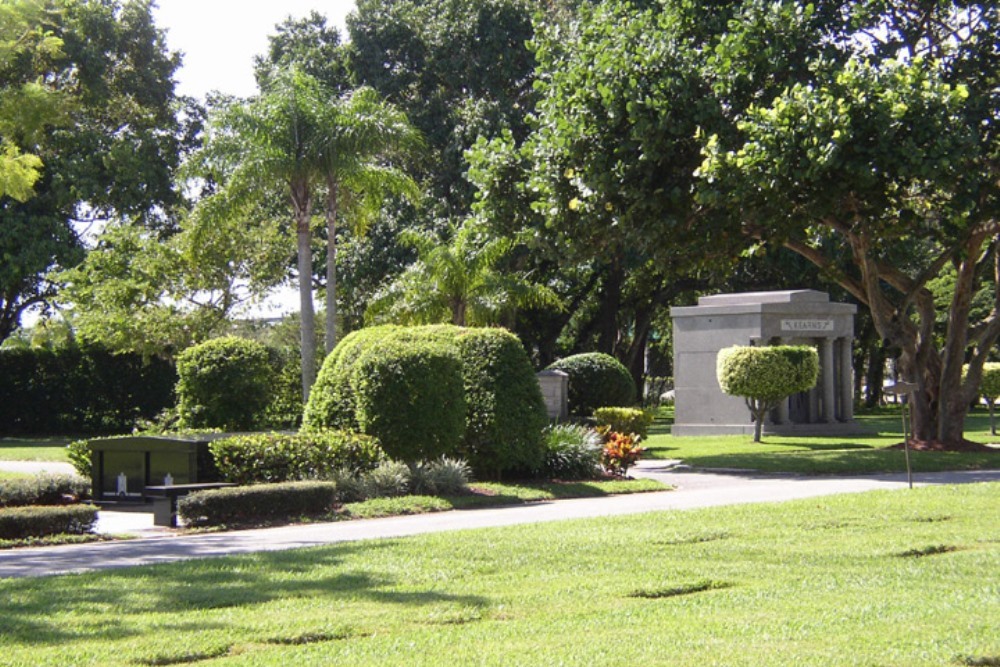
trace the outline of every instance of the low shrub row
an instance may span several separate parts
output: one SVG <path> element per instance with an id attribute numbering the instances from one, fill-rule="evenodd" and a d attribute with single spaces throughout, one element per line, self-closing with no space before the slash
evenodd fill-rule
<path id="1" fill-rule="evenodd" d="M 628 434 L 634 434 L 642 438 L 646 438 L 655 416 L 652 411 L 625 407 L 605 407 L 594 410 L 594 421 L 599 428 L 603 427 L 610 431 Z"/>
<path id="2" fill-rule="evenodd" d="M 295 434 L 271 433 L 238 435 L 213 441 L 208 446 L 222 479 L 239 484 L 246 484 L 328 478 L 343 470 L 355 475 L 377 467 L 386 457 L 375 437 L 342 431 L 327 430 Z"/>
<path id="3" fill-rule="evenodd" d="M 43 474 L 25 478 L 6 480 L 0 483 L 0 507 L 12 507 L 38 505 L 66 505 L 88 499 L 90 494 L 90 480 L 71 475 Z"/>
<path id="4" fill-rule="evenodd" d="M 92 532 L 97 518 L 97 507 L 89 505 L 78 504 L 62 506 L 37 506 L 11 507 L 0 509 L 0 539 L 21 539 L 61 534 L 82 534 Z"/>
<path id="5" fill-rule="evenodd" d="M 235 487 L 196 492 L 178 500 L 178 513 L 187 525 L 191 527 L 229 525 L 312 516 L 320 516 L 330 512 L 338 500 L 338 487 L 335 482 L 305 481 Z"/>

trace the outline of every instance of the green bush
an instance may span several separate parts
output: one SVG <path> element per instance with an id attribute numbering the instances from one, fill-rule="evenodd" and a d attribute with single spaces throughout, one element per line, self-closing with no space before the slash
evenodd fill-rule
<path id="1" fill-rule="evenodd" d="M 522 471 L 537 467 L 541 459 L 540 432 L 547 420 L 541 393 L 526 353 L 515 336 L 500 329 L 465 329 L 448 325 L 420 327 L 381 326 L 355 332 L 346 337 L 326 360 L 311 393 L 304 420 L 304 429 L 329 428 L 355 428 L 378 436 L 389 455 L 410 462 L 445 455 L 466 457 L 478 475 L 491 476 L 508 471 Z M 427 344 L 438 350 L 448 350 L 459 358 L 458 374 L 447 381 L 462 384 L 460 399 L 438 396 L 438 404 L 431 404 L 429 392 L 423 390 L 414 394 L 425 401 L 426 409 L 410 409 L 410 390 L 390 373 L 379 376 L 377 390 L 386 398 L 374 413 L 366 412 L 372 404 L 371 394 L 375 386 L 364 386 L 371 374 L 374 350 L 387 346 L 393 353 L 379 352 L 382 357 L 400 354 L 407 348 L 419 349 Z M 451 449 L 433 449 L 418 443 L 420 449 L 403 451 L 396 444 L 390 445 L 383 433 L 372 430 L 373 417 L 382 417 L 378 410 L 387 411 L 397 427 L 409 432 L 408 421 L 418 426 L 418 432 L 428 432 L 426 422 L 438 420 L 450 425 L 458 402 L 464 403 L 463 436 Z M 435 373 L 440 383 L 445 369 L 441 366 Z M 392 362 L 396 373 L 402 370 L 398 363 Z M 384 366 L 390 361 L 386 358 L 378 362 Z"/>
<path id="2" fill-rule="evenodd" d="M 330 430 L 296 434 L 278 433 L 266 433 L 239 435 L 211 441 L 209 448 L 221 477 L 228 482 L 244 484 L 330 478 L 335 471 L 346 470 L 355 474 L 374 468 L 384 459 L 384 453 L 376 440 L 370 436 L 347 432 Z"/>
<path id="3" fill-rule="evenodd" d="M 196 428 L 213 427 L 229 431 L 251 430 L 263 421 L 264 413 L 273 398 L 272 389 L 276 377 L 268 349 L 261 343 L 236 337 L 225 337 L 207 341 L 187 349 L 178 356 L 177 363 L 178 380 L 177 389 L 179 414 L 183 425 Z"/>
<path id="4" fill-rule="evenodd" d="M 177 378 L 173 364 L 157 358 L 147 358 L 134 354 L 114 354 L 98 346 L 72 347 L 56 349 L 0 349 L 0 435 L 41 435 L 71 433 L 96 434 L 130 431 L 138 420 L 151 418 L 174 402 L 174 388 Z"/>
<path id="5" fill-rule="evenodd" d="M 461 453 L 478 474 L 496 478 L 509 471 L 522 473 L 536 469 L 541 464 L 543 453 L 541 434 L 549 419 L 537 379 L 527 354 L 517 337 L 503 329 L 465 329 L 458 332 L 457 339 L 462 365 L 467 406 L 466 431 Z"/>
<path id="6" fill-rule="evenodd" d="M 597 426 L 607 426 L 609 431 L 637 435 L 643 438 L 647 438 L 649 428 L 652 424 L 655 415 L 652 411 L 633 408 L 611 407 L 605 407 L 594 410 L 594 420 Z"/>
<path id="7" fill-rule="evenodd" d="M 579 417 L 589 417 L 598 408 L 609 406 L 633 406 L 636 402 L 636 386 L 627 368 L 613 357 L 600 353 L 583 353 L 564 358 L 550 365 L 547 370 L 558 370 L 569 374 L 568 389 L 568 410 L 571 415 Z"/>
<path id="8" fill-rule="evenodd" d="M 360 496 L 364 499 L 401 496 L 408 495 L 410 491 L 411 473 L 410 467 L 403 463 L 395 461 L 385 461 L 376 468 L 362 474 L 358 479 L 359 486 L 358 491 Z M 353 493 L 349 494 L 356 497 L 358 493 Z"/>
<path id="9" fill-rule="evenodd" d="M 356 399 L 356 416 L 360 431 L 376 436 L 386 453 L 393 459 L 409 462 L 457 453 L 465 428 L 466 402 L 459 357 L 454 347 L 431 340 L 405 341 L 390 337 L 375 343 L 360 356 L 353 370 L 351 387 Z"/>
<path id="10" fill-rule="evenodd" d="M 28 478 L 0 481 L 0 507 L 7 507 L 37 505 L 63 505 L 76 503 L 90 497 L 90 480 L 78 476 L 42 473 Z"/>
<path id="11" fill-rule="evenodd" d="M 600 466 L 603 449 L 602 437 L 595 431 L 580 425 L 568 424 L 558 424 L 546 429 L 543 435 L 544 453 L 543 464 L 539 471 L 547 479 L 571 480 L 592 479 L 600 472 Z"/>
<path id="12" fill-rule="evenodd" d="M 89 479 L 92 477 L 92 452 L 89 446 L 89 441 L 85 439 L 71 442 L 67 446 L 67 455 L 70 462 L 80 476 Z"/>
<path id="13" fill-rule="evenodd" d="M 6 508 L 0 509 L 0 539 L 20 539 L 62 534 L 82 534 L 92 532 L 97 518 L 97 507 L 89 505 L 78 504 L 59 506 L 31 506 Z"/>
<path id="14" fill-rule="evenodd" d="M 722 349 L 717 356 L 717 378 L 723 392 L 730 395 L 744 397 L 755 421 L 755 431 L 754 440 L 759 442 L 765 415 L 787 397 L 815 386 L 819 371 L 818 353 L 811 346 L 787 346 L 779 345 L 762 347 L 746 346 L 734 346 Z"/>
<path id="15" fill-rule="evenodd" d="M 983 367 L 982 377 L 980 383 L 979 394 L 993 404 L 1000 396 L 1000 363 L 994 362 L 986 362 Z"/>
<path id="16" fill-rule="evenodd" d="M 307 516 L 317 516 L 329 513 L 337 501 L 337 486 L 334 482 L 305 481 L 224 488 L 196 492 L 178 499 L 178 513 L 186 525 L 195 527 L 246 524 L 267 521 L 285 521 Z"/>

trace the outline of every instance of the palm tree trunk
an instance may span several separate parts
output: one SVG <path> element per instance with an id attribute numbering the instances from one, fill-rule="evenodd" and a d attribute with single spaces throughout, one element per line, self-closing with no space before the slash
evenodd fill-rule
<path id="1" fill-rule="evenodd" d="M 299 275 L 301 361 L 303 402 L 307 404 L 315 375 L 315 317 L 312 293 L 311 219 L 311 198 L 306 184 L 294 184 L 292 188 L 292 201 L 295 212 L 297 241 L 297 263 Z"/>
<path id="2" fill-rule="evenodd" d="M 337 281 L 336 272 L 336 258 L 337 254 L 336 229 L 338 202 L 338 196 L 337 185 L 333 178 L 328 177 L 328 188 L 326 213 L 327 233 L 327 248 L 326 271 L 327 286 L 326 291 L 325 338 L 325 348 L 327 355 L 333 350 L 337 343 L 336 322 L 337 309 L 336 290 Z"/>

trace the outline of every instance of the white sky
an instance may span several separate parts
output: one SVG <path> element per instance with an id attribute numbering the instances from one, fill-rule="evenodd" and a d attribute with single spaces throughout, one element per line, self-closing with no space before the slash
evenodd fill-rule
<path id="1" fill-rule="evenodd" d="M 177 75 L 179 94 L 201 97 L 212 90 L 243 96 L 254 94 L 256 90 L 253 74 L 253 57 L 264 53 L 267 48 L 267 37 L 274 33 L 274 27 L 290 15 L 299 19 L 314 10 L 326 16 L 329 25 L 335 25 L 345 34 L 345 17 L 355 8 L 354 0 L 159 0 L 154 14 L 158 27 L 165 30 L 169 49 L 183 53 L 183 64 Z"/>

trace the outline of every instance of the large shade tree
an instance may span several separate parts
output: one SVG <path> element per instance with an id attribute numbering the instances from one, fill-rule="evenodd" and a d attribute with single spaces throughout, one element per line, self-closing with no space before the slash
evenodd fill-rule
<path id="1" fill-rule="evenodd" d="M 61 1 L 45 3 L 29 2 L 2 3 L 0 21 L 8 30 L 12 23 L 28 42 L 0 36 L 0 130 L 4 140 L 37 157 L 42 168 L 28 198 L 0 195 L 0 342 L 11 334 L 28 308 L 50 302 L 57 288 L 47 277 L 51 270 L 77 264 L 85 254 L 80 234 L 113 217 L 160 230 L 169 225 L 170 213 L 179 200 L 173 186 L 173 174 L 185 146 L 172 79 L 180 57 L 167 51 L 162 32 L 154 25 L 149 1 Z"/>
<path id="2" fill-rule="evenodd" d="M 875 329 L 898 353 L 903 378 L 918 385 L 913 398 L 913 428 L 916 439 L 953 447 L 963 445 L 964 416 L 976 394 L 984 363 L 1000 332 L 1000 287 L 997 240 L 1000 229 L 1000 137 L 997 111 L 1000 107 L 1000 17 L 996 3 L 913 2 L 843 3 L 845 23 L 828 43 L 840 46 L 834 53 L 808 61 L 810 76 L 773 97 L 761 98 L 737 116 L 736 135 L 711 137 L 706 146 L 704 202 L 728 207 L 747 235 L 777 242 L 809 259 L 871 311 Z M 992 283 L 992 306 L 974 320 L 972 301 L 984 278 Z M 931 288 L 949 273 L 950 294 L 943 304 Z M 730 44 L 732 62 L 753 45 L 740 42 L 738 29 Z M 944 335 L 935 335 L 942 307 L 948 312 Z M 811 7 L 788 3 L 802 13 Z M 963 380 L 962 367 L 967 361 L 970 369 Z"/>

